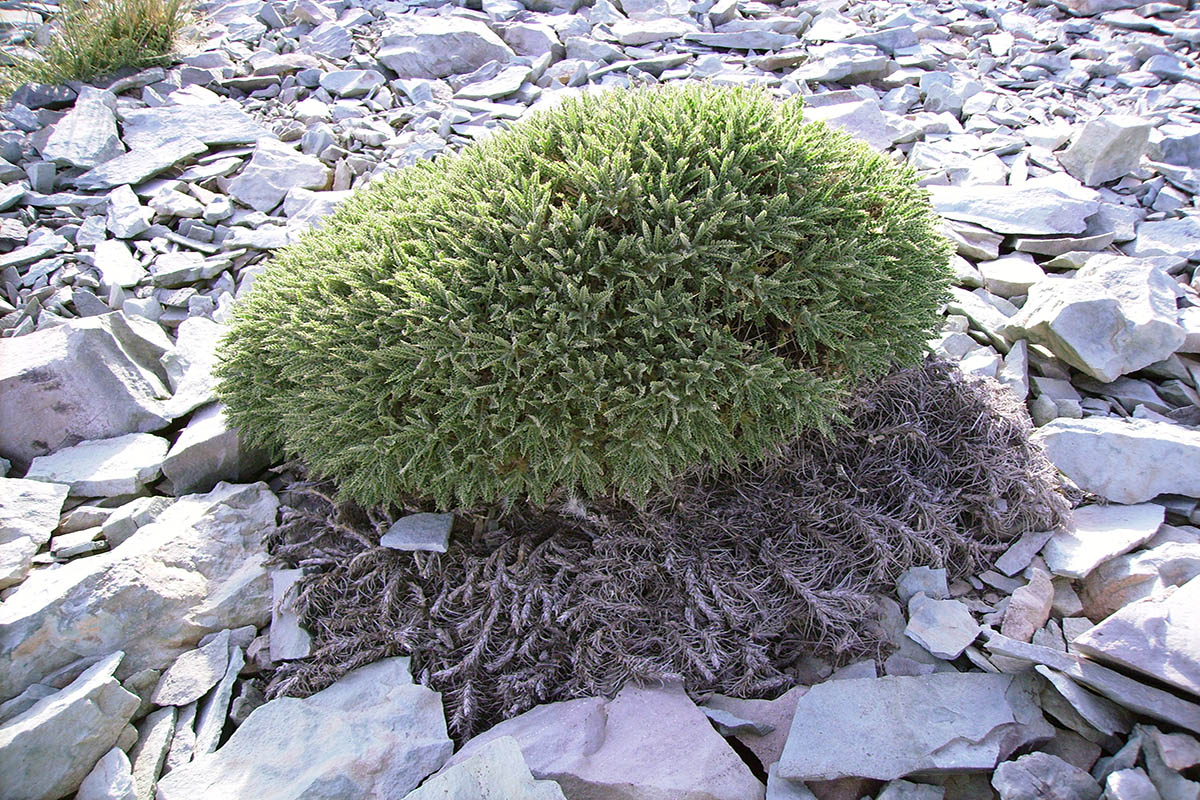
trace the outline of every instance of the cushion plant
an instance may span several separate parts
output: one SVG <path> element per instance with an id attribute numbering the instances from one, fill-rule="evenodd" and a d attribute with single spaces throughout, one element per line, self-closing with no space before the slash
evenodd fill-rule
<path id="1" fill-rule="evenodd" d="M 220 394 L 247 440 L 301 457 L 315 473 L 335 478 L 344 496 L 367 506 L 419 493 L 447 507 L 523 497 L 542 503 L 554 490 L 639 497 L 697 464 L 725 465 L 760 455 L 807 429 L 828 429 L 855 383 L 920 359 L 948 281 L 948 245 L 911 170 L 823 123 L 803 123 L 799 99 L 779 102 L 763 91 L 687 84 L 583 95 L 536 114 L 474 147 L 379 178 L 346 202 L 324 225 L 277 255 L 238 309 L 222 350 Z"/>

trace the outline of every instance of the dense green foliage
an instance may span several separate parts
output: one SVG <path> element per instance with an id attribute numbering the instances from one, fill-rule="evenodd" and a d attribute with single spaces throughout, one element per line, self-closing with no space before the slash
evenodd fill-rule
<path id="1" fill-rule="evenodd" d="M 370 505 L 417 492 L 447 506 L 526 496 L 540 503 L 554 489 L 637 497 L 699 462 L 723 464 L 758 455 L 807 428 L 827 428 L 854 382 L 919 359 L 948 281 L 948 245 L 936 232 L 937 220 L 909 170 L 823 124 L 802 124 L 799 101 L 777 102 L 761 91 L 688 85 L 580 96 L 461 153 L 386 176 L 350 199 L 320 229 L 278 255 L 239 308 L 223 347 L 220 394 L 244 436 L 303 458 L 316 473 L 336 478 L 345 496 Z"/>
<path id="2" fill-rule="evenodd" d="M 55 31 L 48 44 L 31 59 L 11 52 L 3 54 L 11 61 L 0 73 L 0 96 L 6 96 L 24 82 L 58 84 L 74 80 L 90 80 L 127 67 L 139 69 L 165 63 L 188 20 L 187 0 L 61 0 L 55 22 Z"/>

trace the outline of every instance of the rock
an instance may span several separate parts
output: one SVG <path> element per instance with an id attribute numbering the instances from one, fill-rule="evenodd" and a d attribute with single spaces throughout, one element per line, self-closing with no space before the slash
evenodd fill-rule
<path id="1" fill-rule="evenodd" d="M 300 798 L 327 797 L 403 797 L 445 761 L 454 748 L 447 736 L 438 694 L 411 682 L 407 658 L 391 658 L 354 670 L 329 687 L 305 699 L 282 696 L 255 709 L 222 747 L 168 773 L 158 782 L 158 800 L 223 796 L 223 787 L 237 786 L 238 797 Z"/>
<path id="2" fill-rule="evenodd" d="M 768 779 L 766 787 L 766 800 L 817 800 L 816 796 L 804 783 L 787 780 L 778 776 L 778 763 L 772 763 L 768 769 Z"/>
<path id="3" fill-rule="evenodd" d="M 137 498 L 116 508 L 100 525 L 101 534 L 108 544 L 110 549 L 119 545 L 130 538 L 137 530 L 155 520 L 174 501 L 170 498 L 155 496 Z"/>
<path id="4" fill-rule="evenodd" d="M 1022 641 L 1030 641 L 1034 633 L 1043 627 L 1049 618 L 1054 594 L 1054 590 L 1049 574 L 1042 569 L 1034 568 L 1029 582 L 1012 593 L 1008 607 L 1005 611 L 1001 629 L 1003 635 Z"/>
<path id="5" fill-rule="evenodd" d="M 1046 275 L 1029 254 L 1023 253 L 1012 253 L 994 260 L 980 262 L 976 265 L 983 277 L 984 285 L 987 290 L 1005 298 L 1027 294 L 1030 288 L 1045 279 Z"/>
<path id="6" fill-rule="evenodd" d="M 311 635 L 301 627 L 299 614 L 296 607 L 293 588 L 303 575 L 303 571 L 299 569 L 274 570 L 271 574 L 273 603 L 270 636 L 270 657 L 273 662 L 308 657 L 311 652 Z"/>
<path id="7" fill-rule="evenodd" d="M 796 43 L 797 38 L 793 35 L 764 30 L 744 30 L 742 31 L 690 32 L 684 36 L 684 41 L 719 49 L 750 50 L 777 50 Z"/>
<path id="8" fill-rule="evenodd" d="M 395 72 L 402 78 L 422 78 L 435 79 L 457 74 L 471 73 L 490 61 L 509 62 L 515 55 L 511 49 L 483 23 L 457 17 L 438 17 L 403 15 L 395 20 L 389 30 L 383 35 L 377 57 L 379 62 Z"/>
<path id="9" fill-rule="evenodd" d="M 80 319 L 14 339 L 0 339 L 0 417 L 7 422 L 0 426 L 0 454 L 22 470 L 36 457 L 82 441 L 109 438 L 133 432 L 154 431 L 168 424 L 162 401 L 170 395 L 159 359 L 171 346 L 159 325 L 117 313 Z"/>
<path id="10" fill-rule="evenodd" d="M 1044 186 L 930 186 L 931 199 L 937 212 L 950 219 L 974 223 L 1000 234 L 1081 234 L 1086 228 L 1085 219 L 1097 212 L 1099 205 L 1096 201 L 1077 199 L 1055 188 Z"/>
<path id="11" fill-rule="evenodd" d="M 93 769 L 82 782 L 74 800 L 138 800 L 132 775 L 130 762 L 124 751 L 116 746 L 98 761 Z"/>
<path id="12" fill-rule="evenodd" d="M 278 501 L 265 485 L 221 485 L 208 494 L 183 497 L 115 550 L 31 575 L 0 607 L 0 699 L 11 698 L 42 677 L 81 658 L 126 649 L 123 674 L 167 667 L 182 653 L 192 649 L 203 634 L 246 624 L 265 625 L 270 612 L 269 588 L 262 537 L 274 529 Z M 146 635 L 145 620 L 156 620 L 153 635 Z"/>
<path id="13" fill-rule="evenodd" d="M 227 720 L 233 687 L 239 673 L 245 663 L 242 647 L 234 647 L 230 653 L 226 670 L 214 689 L 197 706 L 196 726 L 195 757 L 209 754 L 216 750 Z"/>
<path id="14" fill-rule="evenodd" d="M 625 20 L 611 24 L 611 32 L 619 43 L 629 46 L 638 46 L 678 38 L 693 29 L 678 19 L 668 18 L 660 18 L 652 20 Z"/>
<path id="15" fill-rule="evenodd" d="M 1047 680 L 1057 694 L 1070 705 L 1086 725 L 1103 735 L 1119 735 L 1128 733 L 1133 724 L 1133 717 L 1120 706 L 1081 687 L 1068 676 L 1043 665 L 1036 665 L 1035 670 Z M 1047 697 L 1043 694 L 1043 702 Z"/>
<path id="16" fill-rule="evenodd" d="M 1083 578 L 1103 562 L 1127 552 L 1153 537 L 1164 520 L 1165 510 L 1159 505 L 1146 503 L 1132 506 L 1109 505 L 1105 506 L 1094 505 L 1077 508 L 1073 513 L 1073 529 L 1056 531 L 1043 551 L 1047 566 L 1054 574 L 1074 578 Z"/>
<path id="17" fill-rule="evenodd" d="M 90 169 L 104 162 L 123 154 L 126 150 L 117 134 L 115 111 L 116 97 L 110 92 L 84 85 L 73 109 L 55 125 L 53 131 L 42 150 L 43 157 L 57 163 L 85 169 Z"/>
<path id="18" fill-rule="evenodd" d="M 162 675 L 151 697 L 151 701 L 157 706 L 182 706 L 198 700 L 214 686 L 224 674 L 229 661 L 229 631 L 227 629 L 203 647 L 181 654 Z"/>
<path id="19" fill-rule="evenodd" d="M 1163 734 L 1155 726 L 1139 725 L 1135 729 L 1135 735 L 1140 734 L 1142 745 L 1142 757 L 1146 772 L 1164 800 L 1192 800 L 1200 796 L 1200 782 L 1192 781 L 1167 766 L 1163 757 Z"/>
<path id="20" fill-rule="evenodd" d="M 256 147 L 249 165 L 229 185 L 229 194 L 238 201 L 258 211 L 269 212 L 279 205 L 289 190 L 296 187 L 319 190 L 327 188 L 332 178 L 332 171 L 316 158 L 298 153 L 290 145 L 270 139 L 261 139 Z"/>
<path id="21" fill-rule="evenodd" d="M 175 725 L 171 740 L 163 765 L 163 773 L 169 772 L 191 761 L 194 752 L 196 739 L 195 734 L 195 720 L 197 708 L 197 704 L 193 703 L 178 709 Z"/>
<path id="22" fill-rule="evenodd" d="M 168 448 L 167 441 L 160 437 L 144 433 L 133 433 L 108 439 L 87 441 L 32 460 L 26 478 L 68 485 L 71 496 L 107 497 L 138 493 L 146 484 L 158 479 Z"/>
<path id="23" fill-rule="evenodd" d="M 877 796 L 875 800 L 944 800 L 946 791 L 943 787 L 934 785 L 917 783 L 902 780 L 890 781 Z"/>
<path id="24" fill-rule="evenodd" d="M 447 763 L 447 769 L 470 758 L 495 739 L 510 736 L 517 741 L 534 778 L 556 780 L 567 797 L 599 797 L 620 795 L 631 800 L 651 800 L 665 796 L 682 800 L 740 800 L 762 796 L 763 787 L 680 688 L 644 689 L 628 684 L 613 699 L 585 698 L 542 705 L 497 725 L 466 743 Z"/>
<path id="25" fill-rule="evenodd" d="M 897 579 L 897 594 L 901 603 L 907 605 L 916 594 L 921 593 L 932 599 L 946 599 L 950 596 L 945 569 L 921 566 L 908 569 Z"/>
<path id="26" fill-rule="evenodd" d="M 300 48 L 308 54 L 326 57 L 330 59 L 339 60 L 345 59 L 350 56 L 353 48 L 353 39 L 346 27 L 334 21 L 328 21 L 321 24 L 301 40 Z"/>
<path id="27" fill-rule="evenodd" d="M 335 191 L 315 192 L 300 188 L 292 188 L 285 197 L 283 208 L 288 220 L 289 227 L 293 225 L 304 227 L 321 225 L 325 217 L 333 213 L 335 209 L 351 195 L 351 191 Z"/>
<path id="28" fill-rule="evenodd" d="M 1165 255 L 1200 261 L 1200 221 L 1190 215 L 1181 218 L 1141 223 L 1136 230 L 1136 238 L 1124 248 L 1130 256 L 1142 258 Z"/>
<path id="29" fill-rule="evenodd" d="M 1166 542 L 1146 550 L 1141 550 L 1112 559 L 1100 565 L 1087 576 L 1080 593 L 1086 615 L 1095 619 L 1102 619 L 1135 601 L 1161 593 L 1169 586 L 1179 586 L 1200 575 L 1200 542 Z M 1152 544 L 1160 538 L 1157 534 L 1148 544 Z"/>
<path id="30" fill-rule="evenodd" d="M 262 450 L 243 447 L 238 429 L 228 427 L 223 404 L 215 403 L 198 409 L 162 462 L 162 472 L 171 482 L 172 492 L 176 496 L 211 490 L 219 481 L 236 482 L 252 478 L 268 466 L 269 460 Z"/>
<path id="31" fill-rule="evenodd" d="M 161 774 L 173 736 L 178 712 L 175 707 L 165 707 L 152 712 L 138 724 L 139 740 L 130 752 L 131 769 L 137 800 L 153 800 L 158 778 Z"/>
<path id="32" fill-rule="evenodd" d="M 1136 169 L 1147 148 L 1152 122 L 1138 117 L 1118 114 L 1105 114 L 1086 123 L 1078 132 L 1067 149 L 1058 155 L 1058 159 L 1067 172 L 1088 186 L 1095 186 L 1123 177 Z"/>
<path id="33" fill-rule="evenodd" d="M 112 749 L 139 704 L 136 696 L 124 690 L 113 676 L 124 654 L 116 652 L 98 661 L 62 690 L 41 700 L 24 713 L 0 726 L 0 775 L 4 775 L 5 797 L 14 800 L 56 800 L 75 791 L 101 758 Z"/>
<path id="34" fill-rule="evenodd" d="M 381 546 L 404 551 L 421 551 L 446 552 L 454 518 L 452 513 L 439 514 L 422 512 L 403 517 L 392 524 L 380 540 Z"/>
<path id="35" fill-rule="evenodd" d="M 375 70 L 338 70 L 321 75 L 320 86 L 335 96 L 345 98 L 353 98 L 366 96 L 376 89 L 386 84 L 386 80 L 382 73 Z"/>
<path id="36" fill-rule="evenodd" d="M 70 490 L 67 485 L 26 479 L 0 478 L 0 590 L 18 583 L 27 575 L 33 564 L 33 557 L 43 545 L 49 541 L 52 533 L 59 523 L 59 515 Z"/>
<path id="37" fill-rule="evenodd" d="M 1075 640 L 1074 645 L 1080 653 L 1144 674 L 1195 695 L 1200 695 L 1200 623 L 1195 610 L 1200 607 L 1200 578 L 1194 578 L 1183 586 L 1167 590 L 1163 596 L 1143 599 L 1127 606 L 1090 629 Z"/>
<path id="38" fill-rule="evenodd" d="M 1021 746 L 1049 738 L 1054 732 L 1037 707 L 1035 686 L 1026 678 L 1013 675 L 951 672 L 912 677 L 893 677 L 827 682 L 813 686 L 798 702 L 787 744 L 777 769 L 781 778 L 798 781 L 859 777 L 893 780 L 912 773 L 991 769 L 1002 759 Z"/>
<path id="39" fill-rule="evenodd" d="M 1104 792 L 1107 800 L 1161 800 L 1161 796 L 1144 771 L 1138 767 L 1133 769 L 1118 770 L 1109 774 L 1105 783 Z"/>
<path id="40" fill-rule="evenodd" d="M 1052 531 L 1029 531 L 1024 534 L 995 562 L 995 568 L 1005 575 L 1012 576 L 1026 568 L 1049 540 L 1052 535 Z"/>
<path id="41" fill-rule="evenodd" d="M 163 142 L 152 148 L 134 149 L 120 156 L 106 161 L 75 179 L 75 185 L 82 190 L 104 190 L 123 185 L 136 185 L 186 160 L 207 150 L 207 145 L 202 141 L 187 134 Z"/>
<path id="42" fill-rule="evenodd" d="M 910 618 L 905 634 L 937 657 L 949 660 L 956 658 L 977 638 L 980 628 L 967 607 L 957 600 L 935 600 L 918 593 L 909 603 Z"/>
<path id="43" fill-rule="evenodd" d="M 109 194 L 109 204 L 107 220 L 107 228 L 115 236 L 122 239 L 134 238 L 148 230 L 153 213 L 150 209 L 141 206 L 137 196 L 129 186 L 119 186 Z"/>
<path id="44" fill-rule="evenodd" d="M 115 240 L 106 240 L 97 244 L 94 253 L 94 263 L 101 276 L 101 280 L 107 285 L 128 288 L 133 287 L 147 277 L 147 272 L 130 252 L 128 245 L 123 242 Z"/>
<path id="45" fill-rule="evenodd" d="M 880 150 L 885 150 L 891 147 L 902 135 L 901 129 L 886 119 L 878 101 L 864 100 L 856 102 L 842 103 L 806 108 L 804 113 L 805 119 L 815 122 L 820 121 L 832 127 L 840 129 Z"/>
<path id="46" fill-rule="evenodd" d="M 1002 800 L 1099 800 L 1102 788 L 1088 773 L 1056 757 L 1045 753 L 1035 752 L 997 766 L 991 782 Z"/>
<path id="47" fill-rule="evenodd" d="M 1164 422 L 1093 417 L 1080 420 L 1058 419 L 1036 430 L 1032 438 L 1043 445 L 1050 460 L 1079 487 L 1118 503 L 1141 503 L 1162 494 L 1178 494 L 1200 498 L 1200 473 L 1190 467 L 1200 460 L 1200 432 Z"/>
<path id="48" fill-rule="evenodd" d="M 559 785 L 549 780 L 535 780 L 526 765 L 519 746 L 515 739 L 505 736 L 493 740 L 479 749 L 471 758 L 443 770 L 430 778 L 416 790 L 405 796 L 404 800 L 566 800 Z"/>
<path id="49" fill-rule="evenodd" d="M 808 689 L 804 686 L 796 686 L 774 700 L 743 699 L 716 695 L 709 697 L 702 708 L 707 715 L 713 710 L 723 711 L 754 723 L 760 730 L 771 729 L 762 735 L 743 730 L 735 730 L 732 735 L 742 744 L 751 750 L 761 763 L 767 765 L 777 762 L 782 754 L 797 701 Z"/>
<path id="50" fill-rule="evenodd" d="M 1073 279 L 1049 279 L 1033 285 L 1023 309 L 1000 331 L 1010 342 L 1022 338 L 1044 346 L 1072 366 L 1105 383 L 1170 357 L 1183 343 L 1187 334 L 1179 324 L 1175 303 L 1175 282 L 1153 263 L 1120 256 L 1100 255 L 1092 257 Z"/>
<path id="51" fill-rule="evenodd" d="M 223 101 L 214 104 L 198 105 L 171 105 L 154 108 L 142 108 L 123 111 L 121 115 L 123 140 L 132 149 L 156 149 L 183 136 L 214 146 L 252 144 L 271 134 L 234 102 Z"/>
<path id="52" fill-rule="evenodd" d="M 224 328 L 214 321 L 201 317 L 189 317 L 178 326 L 176 342 L 173 348 L 162 356 L 162 363 L 173 395 L 164 410 L 174 419 L 215 400 L 216 382 L 213 372 L 217 362 L 216 349 L 218 341 L 224 334 Z"/>

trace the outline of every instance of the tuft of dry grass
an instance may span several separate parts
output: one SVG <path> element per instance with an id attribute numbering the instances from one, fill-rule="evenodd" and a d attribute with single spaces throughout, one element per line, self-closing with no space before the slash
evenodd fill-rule
<path id="1" fill-rule="evenodd" d="M 171 53 L 182 30 L 189 20 L 187 0 L 61 0 L 59 15 L 53 20 L 54 30 L 47 45 L 37 50 L 35 58 L 9 51 L 5 53 L 10 63 L 0 69 L 0 97 L 5 97 L 22 84 L 29 82 L 59 84 L 74 80 L 86 81 L 128 67 L 139 69 L 162 64 Z"/>

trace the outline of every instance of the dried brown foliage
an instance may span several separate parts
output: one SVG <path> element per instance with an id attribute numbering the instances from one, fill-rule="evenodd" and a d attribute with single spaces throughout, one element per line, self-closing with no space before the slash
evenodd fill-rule
<path id="1" fill-rule="evenodd" d="M 931 360 L 919 367 L 900 371 L 868 388 L 846 409 L 849 420 L 831 439 L 809 434 L 789 444 L 766 463 L 732 472 L 693 473 L 641 508 L 618 502 L 591 503 L 583 515 L 517 507 L 505 510 L 496 524 L 456 530 L 447 554 L 405 554 L 376 545 L 393 514 L 334 505 L 325 486 L 297 485 L 274 551 L 281 562 L 313 568 L 300 590 L 305 623 L 314 633 L 314 656 L 279 668 L 270 687 L 270 695 L 305 695 L 323 688 L 349 670 L 386 656 L 412 654 L 415 678 L 442 693 L 451 732 L 459 741 L 541 703 L 615 692 L 626 681 L 680 677 L 688 691 L 771 698 L 796 684 L 797 659 L 808 654 L 844 659 L 878 652 L 881 644 L 871 620 L 875 593 L 890 592 L 899 573 L 914 565 L 945 566 L 954 577 L 981 569 L 1017 535 L 1057 525 L 1069 506 L 1050 463 L 1028 441 L 1029 423 L 1022 406 L 995 383 L 965 381 L 950 364 Z"/>

